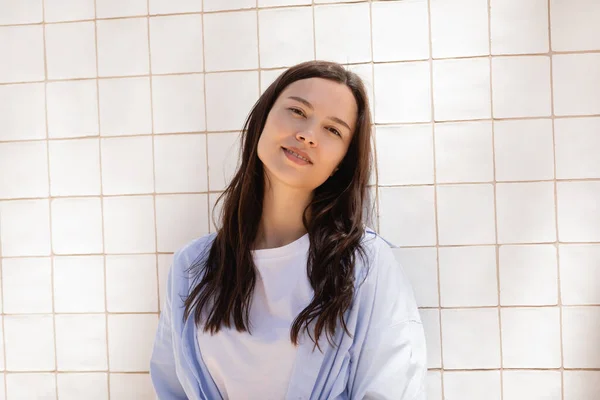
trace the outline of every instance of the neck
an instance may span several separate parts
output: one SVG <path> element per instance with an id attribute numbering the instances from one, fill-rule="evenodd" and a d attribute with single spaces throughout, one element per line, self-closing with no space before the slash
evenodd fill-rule
<path id="1" fill-rule="evenodd" d="M 263 199 L 263 208 L 261 220 L 254 246 L 255 249 L 265 249 L 279 247 L 283 246 L 292 242 L 303 236 L 306 232 L 302 219 L 303 212 L 312 199 L 312 192 L 294 188 L 278 183 L 269 182 L 269 179 L 265 179 L 265 191 Z"/>

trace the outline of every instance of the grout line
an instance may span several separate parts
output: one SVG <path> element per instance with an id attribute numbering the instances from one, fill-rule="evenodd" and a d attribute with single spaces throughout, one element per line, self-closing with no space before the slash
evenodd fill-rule
<path id="1" fill-rule="evenodd" d="M 54 392 L 57 398 L 59 397 L 58 388 L 58 381 L 57 374 L 58 370 L 57 349 L 57 335 L 54 290 L 54 261 L 55 257 L 53 246 L 52 221 L 52 199 L 50 198 L 51 190 L 50 157 L 50 150 L 48 119 L 48 104 L 47 87 L 48 76 L 46 30 L 46 25 L 44 21 L 42 24 L 44 69 L 44 102 L 45 116 L 46 138 L 45 142 L 46 148 L 46 158 L 47 179 L 48 197 L 44 198 L 47 201 L 49 213 L 48 217 L 49 225 L 50 261 L 50 283 L 52 292 L 51 305 L 53 343 L 54 365 L 54 382 L 55 388 Z M 45 18 L 45 5 L 46 1 L 42 0 L 42 9 L 43 21 Z M 7 399 L 9 393 L 6 391 Z"/>
<path id="2" fill-rule="evenodd" d="M 203 75 L 203 97 L 204 105 L 203 109 L 204 113 L 205 135 L 205 147 L 207 190 L 207 216 L 208 232 L 212 232 L 211 226 L 212 216 L 211 209 L 210 192 L 211 184 L 210 186 L 209 159 L 208 136 L 207 132 L 208 124 L 208 120 L 206 86 L 206 72 Z M 205 31 L 204 12 L 202 14 L 202 49 L 203 71 L 206 67 L 205 44 Z M 260 71 L 259 73 L 259 94 L 260 92 Z M 204 0 L 202 0 L 202 9 L 204 10 Z M 215 230 L 218 229 L 215 223 Z M 257 26 L 257 36 L 258 34 L 258 24 Z"/>
<path id="3" fill-rule="evenodd" d="M 438 317 L 440 341 L 440 370 L 441 397 L 445 399 L 444 371 L 444 351 L 442 317 L 442 306 L 440 262 L 439 223 L 437 200 L 437 189 L 438 185 L 433 185 L 434 192 L 433 194 L 436 242 L 435 244 L 436 252 L 436 263 L 438 303 Z M 427 0 L 427 7 L 428 41 L 429 59 L 428 57 L 429 71 L 430 97 L 431 117 L 431 125 L 432 145 L 433 181 L 437 182 L 436 150 L 435 152 L 435 124 L 434 95 L 433 62 L 432 27 L 431 6 L 431 1 Z"/>
<path id="4" fill-rule="evenodd" d="M 107 298 L 107 273 L 106 258 L 104 209 L 104 191 L 102 179 L 102 148 L 100 107 L 99 78 L 98 79 L 99 69 L 98 44 L 97 15 L 97 0 L 94 0 L 94 24 L 95 44 L 96 72 L 97 109 L 98 131 L 98 149 L 100 177 L 99 181 L 100 187 L 101 226 L 102 244 L 103 254 L 101 254 L 103 267 L 104 313 L 106 349 L 106 372 L 106 380 L 108 399 L 110 400 L 111 375 L 110 373 L 109 328 Z"/>
<path id="5" fill-rule="evenodd" d="M 377 145 L 376 128 L 374 122 L 375 121 L 374 88 L 375 75 L 374 70 L 373 29 L 373 23 L 372 0 L 369 0 L 370 48 L 370 57 L 371 59 L 369 63 L 371 70 L 371 87 L 373 94 L 373 105 L 369 99 L 368 112 L 372 110 L 370 130 L 372 151 L 372 167 L 375 178 L 374 191 L 374 197 L 372 200 L 372 209 L 368 210 L 371 214 L 374 210 L 375 221 L 371 221 L 375 224 L 374 229 L 378 232 L 380 231 L 379 214 L 380 216 L 379 207 L 379 175 L 378 166 Z M 370 93 L 369 88 L 366 88 L 367 92 L 367 100 Z"/>
<path id="6" fill-rule="evenodd" d="M 493 67 L 492 46 L 491 42 L 492 32 L 491 8 L 492 10 L 491 0 L 487 0 L 488 33 L 488 50 L 489 54 L 488 59 L 490 99 L 491 133 L 491 138 L 493 174 L 493 181 L 492 185 L 493 189 L 494 215 L 494 228 L 495 242 L 494 246 L 495 254 L 496 278 L 497 302 L 498 331 L 500 366 L 499 372 L 500 380 L 500 399 L 504 400 L 504 362 L 503 341 L 502 318 L 501 286 L 500 273 L 500 245 L 498 241 L 498 218 L 497 195 L 497 174 L 495 144 L 494 100 L 493 93 Z"/>
<path id="7" fill-rule="evenodd" d="M 315 0 L 312 0 L 310 5 L 312 13 L 312 23 L 313 43 L 313 59 L 317 61 L 317 53 L 316 28 L 315 7 Z"/>
<path id="8" fill-rule="evenodd" d="M 555 115 L 553 75 L 553 56 L 549 56 L 550 80 L 550 84 L 552 124 L 553 161 L 553 173 L 554 207 L 555 229 L 556 238 L 555 245 L 557 261 L 556 269 L 557 275 L 557 297 L 559 316 L 559 333 L 561 366 L 560 370 L 561 382 L 561 398 L 564 400 L 564 357 L 563 334 L 563 310 L 561 286 L 560 261 L 558 214 L 557 175 L 556 155 L 555 122 L 554 113 Z M 551 9 L 551 1 L 547 0 L 548 36 L 548 41 L 550 52 L 552 51 Z"/>
<path id="9" fill-rule="evenodd" d="M 3 263 L 4 259 L 2 253 L 2 244 L 0 240 L 0 303 L 0 310 L 2 314 L 0 318 L 0 326 L 2 330 L 2 341 L 1 345 L 3 354 L 2 355 L 2 361 L 4 367 L 2 371 L 2 380 L 4 384 L 4 388 L 3 393 L 5 399 L 8 399 L 7 392 L 6 369 L 7 369 L 6 348 L 5 328 L 4 297 L 4 284 L 3 267 Z M 2 229 L 2 213 L 1 208 L 2 202 L 0 202 L 0 233 Z"/>
<path id="10" fill-rule="evenodd" d="M 147 35 L 148 57 L 150 96 L 151 105 L 150 109 L 151 123 L 152 153 L 152 161 L 153 191 L 152 195 L 153 205 L 154 231 L 154 240 L 155 248 L 153 253 L 155 262 L 155 272 L 157 296 L 157 310 L 160 314 L 161 309 L 160 296 L 160 291 L 158 243 L 157 210 L 156 203 L 157 199 L 156 180 L 156 140 L 154 112 L 153 79 L 152 65 L 150 28 L 150 16 L 147 17 Z M 147 0 L 147 4 L 148 12 L 150 9 L 150 0 Z"/>

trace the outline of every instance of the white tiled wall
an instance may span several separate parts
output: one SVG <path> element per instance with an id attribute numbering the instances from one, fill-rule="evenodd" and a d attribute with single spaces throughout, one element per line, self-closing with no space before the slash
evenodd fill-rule
<path id="1" fill-rule="evenodd" d="M 430 373 L 428 387 L 429 400 L 597 400 L 600 396 L 600 4 L 597 0 L 421 0 L 375 1 L 289 0 L 0 0 L 0 253 L 2 280 L 0 346 L 0 399 L 57 399 L 124 400 L 153 398 L 148 372 L 148 362 L 172 253 L 189 240 L 215 229 L 208 214 L 237 164 L 239 129 L 256 98 L 285 67 L 314 57 L 342 62 L 365 78 L 373 103 L 378 173 L 375 179 L 380 233 L 400 247 L 394 250 L 413 282 L 427 334 Z"/>

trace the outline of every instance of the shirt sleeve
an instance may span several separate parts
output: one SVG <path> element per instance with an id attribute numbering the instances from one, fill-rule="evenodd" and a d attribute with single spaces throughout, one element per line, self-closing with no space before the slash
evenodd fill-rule
<path id="1" fill-rule="evenodd" d="M 426 400 L 425 382 L 427 373 L 427 357 L 424 331 L 413 292 L 407 277 L 396 260 L 390 248 L 382 243 L 375 261 L 374 277 L 367 283 L 366 296 L 369 311 L 362 314 L 365 325 L 363 336 L 351 357 L 351 370 L 348 386 L 349 398 L 353 400 L 365 399 L 374 400 Z"/>
<path id="2" fill-rule="evenodd" d="M 173 343 L 173 333 L 171 316 L 173 284 L 173 274 L 174 262 L 169 271 L 167 281 L 166 297 L 161 311 L 152 354 L 150 364 L 150 377 L 156 393 L 159 400 L 187 400 L 187 397 L 177 375 L 176 370 L 175 349 Z"/>

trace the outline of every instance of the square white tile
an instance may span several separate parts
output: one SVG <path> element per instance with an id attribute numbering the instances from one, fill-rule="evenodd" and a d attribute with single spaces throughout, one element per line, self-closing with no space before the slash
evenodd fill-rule
<path id="1" fill-rule="evenodd" d="M 590 53 L 588 54 L 575 54 L 553 55 L 553 71 L 554 111 L 555 115 L 579 115 L 600 114 L 600 98 L 596 89 L 600 86 L 600 53 Z"/>
<path id="2" fill-rule="evenodd" d="M 489 182 L 494 180 L 494 168 L 492 134 L 492 124 L 488 121 L 474 121 L 472 122 L 440 123 L 434 124 L 435 139 L 436 182 L 441 183 L 478 182 Z"/>
<path id="3" fill-rule="evenodd" d="M 47 197 L 49 192 L 48 183 L 48 168 L 47 145 L 47 141 L 29 141 L 27 142 L 10 142 L 0 143 L 0 183 L 0 199 L 39 197 Z"/>
<path id="4" fill-rule="evenodd" d="M 428 371 L 426 381 L 426 395 L 428 400 L 443 400 L 442 391 L 442 386 L 441 371 Z"/>
<path id="5" fill-rule="evenodd" d="M 441 345 L 439 309 L 426 309 L 424 310 L 420 310 L 420 314 L 423 325 L 425 335 L 427 351 L 427 368 L 441 368 Z"/>
<path id="6" fill-rule="evenodd" d="M 262 10 L 258 11 L 259 25 L 259 37 L 260 59 L 261 68 L 267 68 L 293 65 L 305 61 L 314 59 L 315 55 L 312 8 L 304 7 L 295 7 L 293 8 L 282 8 Z"/>
<path id="7" fill-rule="evenodd" d="M 563 307 L 562 326 L 563 354 L 564 360 L 564 368 L 583 368 L 596 369 L 600 368 L 600 358 L 597 356 L 600 352 L 600 343 L 594 339 L 600 330 L 600 307 L 596 306 L 592 307 Z"/>
<path id="8" fill-rule="evenodd" d="M 558 214 L 558 229 L 559 241 L 564 242 L 595 242 L 600 241 L 600 210 L 598 207 L 598 200 L 600 197 L 600 182 L 596 181 L 584 181 L 580 182 L 557 182 Z"/>
<path id="9" fill-rule="evenodd" d="M 432 118 L 430 68 L 428 62 L 419 61 L 414 62 L 383 64 L 374 64 L 374 91 L 375 99 L 374 106 L 375 114 L 374 123 L 430 122 Z"/>
<path id="10" fill-rule="evenodd" d="M 54 309 L 56 313 L 72 313 L 76 312 L 80 313 L 105 312 L 104 260 L 104 256 L 60 256 L 54 258 L 53 264 L 54 268 L 54 279 L 53 283 L 54 295 Z"/>
<path id="11" fill-rule="evenodd" d="M 74 81 L 48 82 L 47 87 L 48 138 L 64 138 L 90 136 L 95 136 L 99 133 L 98 110 L 98 101 L 96 80 L 78 80 Z"/>
<path id="12" fill-rule="evenodd" d="M 208 190 L 207 175 L 207 159 L 206 134 L 187 134 L 182 135 L 154 136 L 154 153 L 156 188 L 156 193 L 191 192 L 202 192 Z"/>
<path id="13" fill-rule="evenodd" d="M 440 295 L 441 307 L 462 307 L 485 306 L 498 306 L 498 289 L 496 259 L 496 246 L 469 246 L 467 247 L 445 247 L 439 249 Z M 477 282 L 476 286 L 473 282 Z"/>
<path id="14" fill-rule="evenodd" d="M 430 0 L 432 46 L 433 58 L 439 58 L 489 55 L 488 14 L 488 3 L 477 0 Z"/>
<path id="15" fill-rule="evenodd" d="M 494 208 L 494 199 L 493 184 L 468 184 L 464 185 L 439 186 L 437 190 L 437 199 L 439 239 L 439 244 L 444 245 L 487 244 L 492 244 L 496 242 L 495 233 Z"/>
<path id="16" fill-rule="evenodd" d="M 558 305 L 558 277 L 557 248 L 553 245 L 514 245 L 500 246 L 499 255 L 500 301 L 502 306 L 529 306 Z"/>
<path id="17" fill-rule="evenodd" d="M 149 0 L 149 11 L 151 15 L 158 14 L 184 13 L 193 12 L 198 12 L 202 11 L 202 0 Z"/>
<path id="18" fill-rule="evenodd" d="M 62 371 L 83 371 L 106 370 L 108 366 L 107 353 L 106 315 L 101 314 L 84 314 L 82 315 L 56 315 L 55 319 L 56 327 L 56 344 L 57 370 Z"/>
<path id="19" fill-rule="evenodd" d="M 96 65 L 95 23 L 92 20 L 87 22 L 67 23 L 45 25 L 46 61 L 47 71 L 49 79 L 93 78 L 97 75 Z"/>
<path id="20" fill-rule="evenodd" d="M 209 14 L 204 14 L 204 47 L 205 71 L 220 71 L 258 68 L 258 50 L 257 17 L 256 11 L 238 11 L 234 12 Z"/>
<path id="21" fill-rule="evenodd" d="M 99 139 L 73 139 L 69 140 L 54 140 L 49 142 L 50 189 L 51 196 L 55 196 L 100 195 L 100 164 L 99 143 Z"/>
<path id="22" fill-rule="evenodd" d="M 159 305 L 159 309 L 161 312 L 164 307 L 166 299 L 166 295 L 168 276 L 170 270 L 172 265 L 173 259 L 173 254 L 157 254 L 158 270 L 158 283 Z"/>
<path id="23" fill-rule="evenodd" d="M 173 16 L 151 17 L 149 22 L 150 30 L 151 69 L 153 74 L 170 73 L 199 72 L 203 71 L 203 51 L 202 16 L 197 14 L 191 15 L 179 15 Z"/>
<path id="24" fill-rule="evenodd" d="M 95 17 L 94 0 L 44 0 L 44 20 L 46 23 L 51 22 L 72 21 L 94 19 Z M 97 17 L 101 17 L 101 15 L 97 15 Z"/>
<path id="25" fill-rule="evenodd" d="M 150 312 L 158 312 L 157 271 L 157 263 L 155 254 L 144 254 L 142 255 L 130 255 L 106 256 L 106 283 L 107 311 L 115 313 Z"/>
<path id="26" fill-rule="evenodd" d="M 500 371 L 449 371 L 444 374 L 444 393 L 447 399 L 476 400 L 501 400 L 501 394 Z"/>
<path id="27" fill-rule="evenodd" d="M 192 240 L 202 236 L 208 234 L 209 230 L 208 209 L 208 199 L 206 194 L 186 194 L 182 195 L 160 195 L 156 196 L 156 224 L 157 228 L 158 248 L 158 252 L 172 252 L 176 251 Z"/>
<path id="28" fill-rule="evenodd" d="M 433 98 L 435 117 L 435 121 L 462 120 L 489 118 L 491 114 L 490 75 L 489 58 L 475 58 L 468 59 L 437 60 L 433 62 Z"/>
<path id="29" fill-rule="evenodd" d="M 411 1 L 381 2 L 372 2 L 372 23 L 373 61 L 377 62 L 411 60 L 423 60 L 429 58 L 429 29 L 428 4 L 426 0 L 416 0 Z"/>
<path id="30" fill-rule="evenodd" d="M 35 139 L 46 139 L 46 133 L 45 110 L 46 105 L 45 100 L 45 85 L 42 83 L 31 83 L 27 84 L 0 85 L 0 109 L 11 111 L 0 113 L 0 141 Z"/>
<path id="31" fill-rule="evenodd" d="M 204 77 L 200 74 L 191 74 L 187 75 L 152 76 L 152 101 L 155 133 L 196 132 L 205 130 Z M 232 92 L 228 92 L 222 96 L 228 95 Z"/>
<path id="32" fill-rule="evenodd" d="M 102 224 L 102 206 L 100 197 L 88 197 L 84 198 L 55 198 L 51 200 L 52 236 L 52 245 L 54 254 L 85 254 L 102 253 L 103 249 Z"/>
<path id="33" fill-rule="evenodd" d="M 0 235 L 1 252 L 3 257 L 20 256 L 47 256 L 51 254 L 50 243 L 50 210 L 48 198 L 40 200 L 24 200 L 0 202 Z"/>
<path id="34" fill-rule="evenodd" d="M 560 333 L 560 321 L 559 308 L 555 307 L 549 308 L 505 308 L 501 308 L 502 330 L 502 344 L 503 368 L 559 368 L 561 364 Z"/>
<path id="35" fill-rule="evenodd" d="M 144 253 L 156 251 L 155 236 L 154 203 L 152 196 L 126 196 L 122 197 L 103 197 L 105 253 Z"/>
<path id="36" fill-rule="evenodd" d="M 511 370 L 505 370 L 503 373 L 503 391 L 505 398 L 513 400 L 557 400 L 562 399 L 562 390 L 561 371 Z"/>
<path id="37" fill-rule="evenodd" d="M 28 373 L 6 374 L 6 391 L 8 399 L 33 399 L 56 400 L 56 373 L 39 373 Z"/>
<path id="38" fill-rule="evenodd" d="M 155 314 L 108 314 L 108 321 L 109 368 L 111 372 L 148 372 L 151 354 L 158 324 L 158 316 Z M 131 329 L 132 325 L 137 328 Z"/>
<path id="39" fill-rule="evenodd" d="M 574 0 L 570 1 L 558 0 L 550 0 L 552 45 L 552 50 L 557 51 L 567 51 L 596 50 L 600 49 L 600 26 L 598 22 L 600 19 L 600 4 L 594 0 Z"/>
<path id="40" fill-rule="evenodd" d="M 371 38 L 369 14 L 369 4 L 365 2 L 357 4 L 318 5 L 314 7 L 314 14 L 316 49 L 316 59 L 334 61 L 343 64 L 365 62 L 371 61 Z"/>
<path id="41" fill-rule="evenodd" d="M 397 248 L 392 250 L 398 262 L 403 268 L 410 281 L 413 288 L 417 303 L 419 307 L 439 307 L 440 303 L 438 289 L 438 273 L 437 250 L 433 247 L 424 247 L 422 248 Z"/>
<path id="42" fill-rule="evenodd" d="M 207 135 L 208 145 L 208 174 L 210 189 L 211 191 L 224 190 L 234 176 L 238 166 L 238 160 L 241 155 L 240 133 L 234 132 L 229 133 L 219 133 Z"/>
<path id="43" fill-rule="evenodd" d="M 34 23 L 41 23 L 43 20 L 43 0 L 29 0 L 16 2 L 12 2 L 9 0 L 2 0 L 0 3 L 0 24 L 3 25 L 29 24 Z"/>
<path id="44" fill-rule="evenodd" d="M 55 371 L 55 356 L 53 322 L 52 315 L 46 314 L 40 315 L 4 315 L 4 334 L 6 365 L 6 369 L 12 371 Z"/>
<path id="45" fill-rule="evenodd" d="M 206 93 L 207 131 L 241 130 L 246 118 L 259 96 L 259 76 L 257 71 L 245 71 L 241 72 L 231 72 L 208 74 L 206 76 Z M 236 93 L 236 96 L 231 97 L 230 93 Z"/>
<path id="46" fill-rule="evenodd" d="M 556 240 L 556 227 L 554 193 L 554 184 L 550 182 L 535 182 L 533 183 L 499 183 L 496 187 L 496 199 L 498 230 L 498 243 L 515 243 L 552 242 Z"/>
<path id="47" fill-rule="evenodd" d="M 96 21 L 97 39 L 98 75 L 102 77 L 111 76 L 121 76 L 144 75 L 149 73 L 149 64 L 148 21 L 147 16 L 143 18 L 134 18 L 107 20 L 100 20 Z"/>
<path id="48" fill-rule="evenodd" d="M 549 180 L 554 178 L 554 147 L 552 131 L 552 119 L 540 119 L 538 120 L 500 120 L 494 121 L 494 136 L 496 179 L 498 181 L 543 180 Z M 556 119 L 555 123 L 561 121 Z"/>
<path id="49" fill-rule="evenodd" d="M 413 186 L 411 187 L 380 187 L 378 199 L 379 203 L 379 219 L 380 233 L 396 246 L 431 246 L 436 244 L 435 208 L 434 203 L 434 191 L 432 186 Z"/>
<path id="50" fill-rule="evenodd" d="M 99 79 L 99 108 L 101 135 L 108 136 L 142 134 L 148 134 L 152 133 L 152 103 L 149 77 L 139 77 L 135 78 Z"/>
<path id="51" fill-rule="evenodd" d="M 45 257 L 43 258 L 7 258 L 3 260 L 2 267 L 2 278 L 3 312 L 13 314 L 42 313 L 52 313 L 52 268 L 50 258 Z"/>
<path id="52" fill-rule="evenodd" d="M 153 164 L 153 146 L 152 137 L 148 136 L 141 137 L 105 138 L 101 140 L 102 177 L 103 194 L 107 195 L 124 194 L 133 194 L 152 193 L 154 189 Z"/>
<path id="53" fill-rule="evenodd" d="M 573 179 L 596 178 L 600 177 L 600 145 L 600 117 L 592 118 L 560 119 L 554 120 L 556 151 L 556 174 L 558 179 Z"/>
<path id="54" fill-rule="evenodd" d="M 569 400 L 592 399 L 600 392 L 600 371 L 564 371 L 564 400 Z"/>
<path id="55" fill-rule="evenodd" d="M 492 57 L 493 109 L 495 118 L 524 117 L 542 117 L 551 115 L 550 58 L 546 56 L 521 56 L 517 57 Z"/>
<path id="56" fill-rule="evenodd" d="M 561 286 L 561 296 L 563 305 L 569 305 L 600 304 L 600 246 L 596 244 L 584 245 L 561 245 L 559 247 Z"/>
<path id="57" fill-rule="evenodd" d="M 441 313 L 442 327 L 443 358 L 445 369 L 469 369 L 500 368 L 500 332 L 498 314 L 498 309 L 442 309 Z"/>
<path id="58" fill-rule="evenodd" d="M 434 184 L 433 147 L 433 133 L 431 124 L 388 126 L 376 126 L 376 137 L 378 172 L 378 185 L 384 185 Z M 397 160 L 402 160 L 401 164 Z"/>
<path id="59" fill-rule="evenodd" d="M 91 400 L 108 400 L 108 377 L 106 372 L 92 373 L 83 373 L 59 373 L 56 377 L 58 389 L 58 395 L 61 400 L 77 400 L 84 398 Z"/>
<path id="60" fill-rule="evenodd" d="M 155 392 L 149 374 L 126 374 L 110 373 L 110 400 L 117 400 L 142 399 L 153 399 L 155 396 Z"/>
<path id="61" fill-rule="evenodd" d="M 491 48 L 492 54 L 519 54 L 546 53 L 549 49 L 548 14 L 548 0 L 536 0 L 525 2 L 517 0 L 492 0 L 490 5 L 491 13 Z"/>
<path id="62" fill-rule="evenodd" d="M 126 1 L 114 0 L 95 0 L 96 4 L 96 18 L 112 18 L 117 17 L 140 16 L 148 14 L 148 0 L 130 0 Z"/>
<path id="63" fill-rule="evenodd" d="M 45 80 L 43 29 L 42 25 L 26 25 L 24 26 L 8 26 L 0 27 L 0 54 L 10 54 L 10 57 L 4 57 L 2 63 L 0 63 L 0 83 L 15 82 L 40 81 Z"/>

